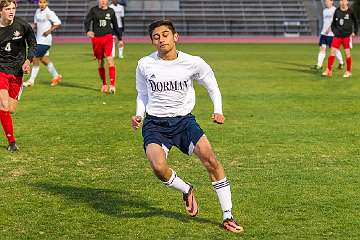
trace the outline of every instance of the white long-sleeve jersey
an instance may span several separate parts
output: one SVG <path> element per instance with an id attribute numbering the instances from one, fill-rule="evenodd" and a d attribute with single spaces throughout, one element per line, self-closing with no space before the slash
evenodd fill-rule
<path id="1" fill-rule="evenodd" d="M 174 60 L 163 60 L 159 57 L 157 51 L 139 60 L 136 72 L 136 88 L 138 93 L 137 100 L 136 115 L 143 117 L 145 113 L 159 117 L 169 117 L 184 116 L 190 113 L 193 109 L 195 105 L 195 92 L 193 82 L 195 80 L 205 87 L 214 105 L 214 113 L 218 113 L 222 114 L 222 102 L 221 95 L 214 73 L 209 65 L 200 57 L 194 56 L 178 51 L 178 57 Z"/>
<path id="2" fill-rule="evenodd" d="M 124 6 L 123 6 L 119 4 L 115 5 L 111 3 L 109 7 L 113 9 L 115 13 L 117 19 L 117 23 L 119 28 L 123 28 L 122 22 L 121 18 L 123 18 L 125 14 L 125 11 Z"/>
<path id="3" fill-rule="evenodd" d="M 44 35 L 43 37 L 43 33 L 47 31 L 51 28 L 52 25 L 61 25 L 61 21 L 55 13 L 54 11 L 50 10 L 51 9 L 47 7 L 43 10 L 39 9 L 37 9 L 34 17 L 34 22 L 36 25 L 37 29 L 36 34 L 37 44 L 49 45 L 50 47 L 52 44 L 52 35 L 50 34 L 45 37 Z"/>
<path id="4" fill-rule="evenodd" d="M 327 35 L 326 32 L 330 27 L 332 23 L 334 12 L 335 14 L 336 7 L 332 6 L 331 8 L 325 8 L 323 11 L 323 27 L 321 33 L 322 35 L 333 36 L 335 35 L 333 33 L 330 28 L 330 31 Z"/>

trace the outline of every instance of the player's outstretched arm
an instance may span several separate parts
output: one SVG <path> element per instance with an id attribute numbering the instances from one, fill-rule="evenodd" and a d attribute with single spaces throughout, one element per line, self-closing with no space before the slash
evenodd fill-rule
<path id="1" fill-rule="evenodd" d="M 140 116 L 132 116 L 131 118 L 131 122 L 132 128 L 137 129 L 139 128 L 142 121 L 142 117 Z"/>
<path id="2" fill-rule="evenodd" d="M 218 113 L 214 113 L 211 118 L 213 121 L 214 122 L 218 124 L 224 124 L 225 118 L 222 114 Z"/>
<path id="3" fill-rule="evenodd" d="M 223 116 L 222 109 L 222 98 L 221 93 L 216 80 L 214 73 L 211 68 L 204 60 L 200 58 L 196 58 L 197 62 L 198 69 L 199 75 L 198 82 L 206 88 L 214 106 L 214 110 L 211 118 L 213 122 L 217 123 L 218 124 L 224 124 L 225 117 Z"/>

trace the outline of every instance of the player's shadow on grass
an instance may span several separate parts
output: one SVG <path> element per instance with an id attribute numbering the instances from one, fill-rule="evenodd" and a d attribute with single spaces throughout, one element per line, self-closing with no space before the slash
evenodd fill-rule
<path id="1" fill-rule="evenodd" d="M 273 61 L 269 61 L 272 63 L 286 65 L 294 66 L 296 67 L 307 68 L 311 70 L 311 69 L 314 65 L 305 64 L 297 62 L 292 62 L 277 60 L 271 60 Z"/>
<path id="2" fill-rule="evenodd" d="M 303 73 L 313 75 L 318 75 L 320 78 L 321 76 L 321 72 L 318 71 L 313 68 L 315 66 L 313 65 L 304 64 L 296 62 L 292 62 L 276 60 L 272 60 L 271 62 L 276 64 L 280 64 L 275 68 L 282 70 L 294 72 Z"/>
<path id="3" fill-rule="evenodd" d="M 294 72 L 303 73 L 314 75 L 319 75 L 317 76 L 321 77 L 321 73 L 318 72 L 309 68 L 309 69 L 302 68 L 298 68 L 284 67 L 279 67 L 278 69 Z"/>
<path id="4" fill-rule="evenodd" d="M 270 62 L 280 64 L 284 66 L 278 66 L 277 68 L 283 70 L 297 72 L 301 73 L 305 73 L 313 75 L 315 74 L 321 76 L 321 73 L 313 68 L 315 66 L 311 65 L 303 64 L 295 62 L 279 61 L 277 61 L 275 60 Z M 285 66 L 283 65 L 287 65 L 288 66 Z"/>
<path id="5" fill-rule="evenodd" d="M 100 92 L 100 89 L 90 87 L 77 84 L 66 82 L 62 82 L 56 87 L 60 86 L 58 87 L 76 88 L 80 89 L 89 90 L 93 91 Z M 47 82 L 40 82 L 40 84 L 45 85 L 49 85 L 49 83 Z"/>
<path id="6" fill-rule="evenodd" d="M 193 218 L 181 213 L 173 212 L 161 209 L 161 208 L 151 206 L 151 203 L 143 199 L 142 196 L 133 194 L 123 190 L 121 191 L 116 191 L 105 189 L 89 188 L 85 188 L 73 186 L 66 186 L 49 183 L 36 183 L 31 185 L 32 187 L 38 190 L 47 192 L 64 197 L 70 201 L 77 203 L 83 203 L 88 205 L 97 211 L 104 214 L 121 218 L 147 218 L 157 216 L 161 216 L 178 220 L 184 222 L 195 221 L 199 223 L 204 223 L 216 225 L 220 223 L 199 217 Z"/>

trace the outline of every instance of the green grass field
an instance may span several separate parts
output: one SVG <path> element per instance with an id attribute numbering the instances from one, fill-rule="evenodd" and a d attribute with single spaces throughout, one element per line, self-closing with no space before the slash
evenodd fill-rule
<path id="1" fill-rule="evenodd" d="M 15 123 L 15 134 L 21 151 L 11 154 L 6 151 L 6 141 L 2 133 L 0 151 L 0 239 L 238 239 L 238 236 L 222 230 L 220 208 L 205 169 L 195 157 L 187 157 L 174 148 L 170 153 L 169 162 L 182 178 L 195 184 L 201 214 L 195 218 L 188 218 L 184 209 L 181 194 L 166 188 L 154 177 L 143 152 L 141 132 L 130 129 L 130 117 L 135 112 L 135 68 L 139 58 L 153 51 L 152 46 L 147 44 L 127 44 L 125 60 L 117 60 L 118 80 L 117 95 L 101 95 L 97 72 L 97 63 L 92 59 L 90 44 L 58 44 L 53 47 L 52 58 L 57 68 L 64 78 L 60 86 L 50 88 L 50 76 L 42 66 L 35 86 L 24 91 L 21 101 L 13 118 Z M 342 79 L 342 71 L 335 70 L 332 79 L 321 78 L 319 73 L 310 69 L 317 57 L 317 45 L 304 45 L 198 44 L 178 45 L 179 50 L 203 57 L 214 69 L 222 92 L 226 124 L 220 127 L 210 121 L 212 103 L 205 90 L 197 85 L 197 103 L 194 113 L 211 142 L 220 161 L 224 164 L 228 178 L 232 185 L 233 213 L 246 230 L 241 239 L 359 239 L 360 233 L 360 156 L 360 64 L 360 55 L 356 47 L 353 51 L 354 66 L 352 79 Z"/>

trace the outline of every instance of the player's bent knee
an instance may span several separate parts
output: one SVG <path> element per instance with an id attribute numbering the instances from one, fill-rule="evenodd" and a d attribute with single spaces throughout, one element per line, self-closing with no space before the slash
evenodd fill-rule
<path id="1" fill-rule="evenodd" d="M 5 111 L 9 111 L 9 102 L 7 100 L 3 99 L 0 98 L 0 110 Z"/>
<path id="2" fill-rule="evenodd" d="M 14 113 L 16 109 L 18 102 L 18 100 L 11 98 L 9 100 L 8 110 L 10 113 Z"/>
<path id="3" fill-rule="evenodd" d="M 11 114 L 15 113 L 16 109 L 16 107 L 9 107 L 8 110 Z"/>
<path id="4" fill-rule="evenodd" d="M 46 60 L 42 58 L 41 61 L 43 64 L 47 66 L 50 62 L 47 58 Z"/>
<path id="5" fill-rule="evenodd" d="M 38 66 L 40 62 L 40 59 L 36 57 L 37 58 L 33 58 L 33 63 L 32 61 L 33 65 L 34 66 Z"/>
<path id="6" fill-rule="evenodd" d="M 350 49 L 345 49 L 345 55 L 347 58 L 351 57 Z"/>

